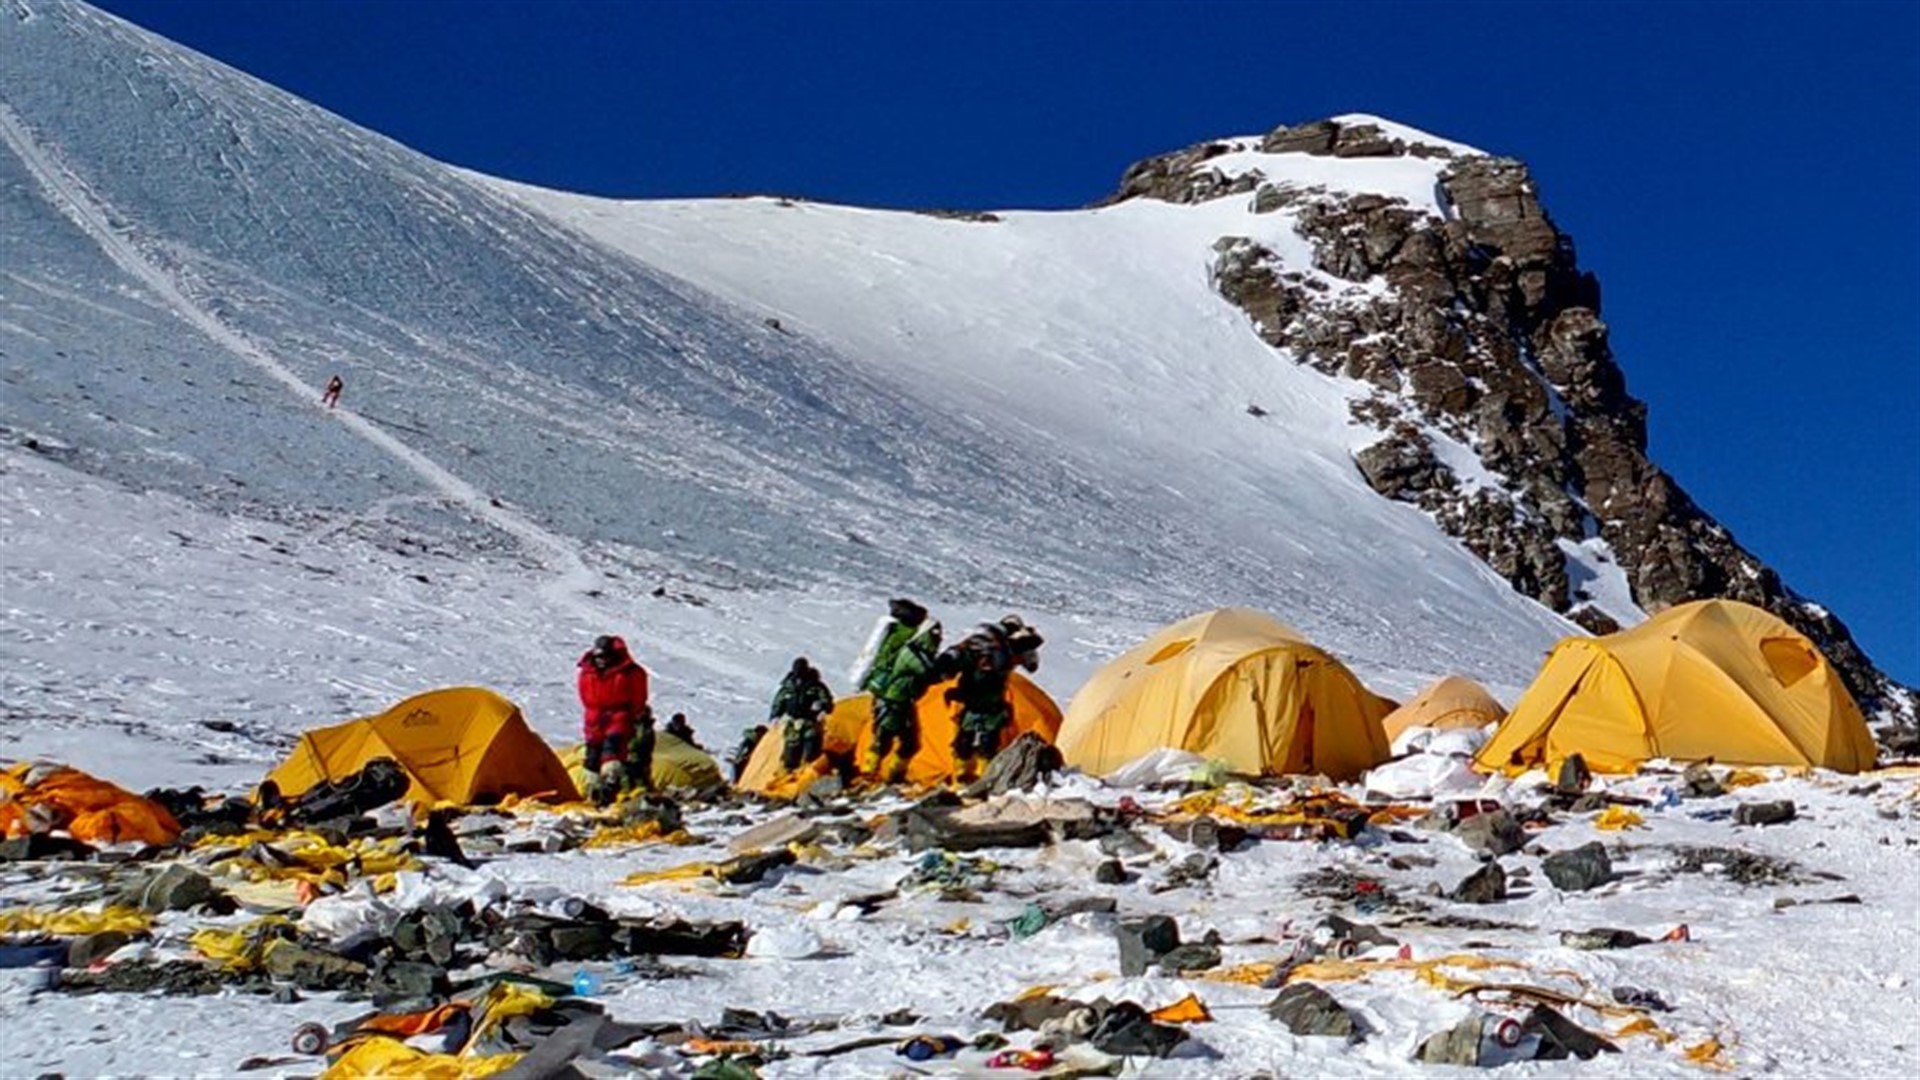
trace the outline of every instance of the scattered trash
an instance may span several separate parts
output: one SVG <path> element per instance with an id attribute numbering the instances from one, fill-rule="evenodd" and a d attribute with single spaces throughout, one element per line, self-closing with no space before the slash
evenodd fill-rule
<path id="1" fill-rule="evenodd" d="M 1713 846 L 1674 845 L 1671 849 L 1676 856 L 1673 868 L 1678 873 L 1713 873 L 1745 886 L 1768 884 L 1803 884 L 1810 880 L 1795 862 L 1746 850 Z"/>
<path id="2" fill-rule="evenodd" d="M 1794 802 L 1790 800 L 1768 801 L 1770 802 L 1742 803 L 1734 809 L 1733 819 L 1736 824 L 1763 826 L 1781 824 L 1794 820 L 1796 816 L 1796 807 Z"/>
<path id="3" fill-rule="evenodd" d="M 1720 797 L 1727 791 L 1705 763 L 1695 763 L 1685 770 L 1682 777 L 1682 784 L 1688 797 L 1704 799 Z"/>
<path id="4" fill-rule="evenodd" d="M 1560 942 L 1567 947 L 1584 950 L 1609 950 L 1630 948 L 1653 943 L 1653 939 L 1624 929 L 1599 928 L 1582 931 L 1561 931 Z"/>
<path id="5" fill-rule="evenodd" d="M 967 1044 L 957 1037 L 947 1035 L 931 1036 L 920 1035 L 906 1039 L 896 1046 L 895 1053 L 912 1061 L 922 1062 L 955 1054 Z"/>
<path id="6" fill-rule="evenodd" d="M 1655 991 L 1626 986 L 1612 988 L 1611 994 L 1614 1001 L 1630 1007 L 1647 1009 L 1659 1012 L 1670 1012 L 1674 1009 L 1660 994 Z"/>
<path id="7" fill-rule="evenodd" d="M 1645 826 L 1645 819 L 1638 813 L 1619 805 L 1610 805 L 1593 820 L 1593 827 L 1603 831 L 1620 831 Z M 1662 802 L 1662 806 L 1678 805 L 1678 797 L 1674 796 L 1671 802 Z"/>

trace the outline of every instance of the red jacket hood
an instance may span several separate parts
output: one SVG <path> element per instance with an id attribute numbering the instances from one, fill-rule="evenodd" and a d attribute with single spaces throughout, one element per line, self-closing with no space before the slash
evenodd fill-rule
<path id="1" fill-rule="evenodd" d="M 611 638 L 611 647 L 615 658 L 606 670 L 615 671 L 635 663 L 623 638 L 616 636 Z M 577 666 L 584 669 L 595 670 L 592 660 L 593 651 L 591 648 L 582 654 Z"/>

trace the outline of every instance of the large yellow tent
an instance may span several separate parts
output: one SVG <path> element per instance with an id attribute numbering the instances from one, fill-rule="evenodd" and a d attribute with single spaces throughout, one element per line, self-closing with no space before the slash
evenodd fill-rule
<path id="1" fill-rule="evenodd" d="M 1431 683 L 1405 704 L 1397 708 L 1383 719 L 1383 727 L 1390 743 L 1396 741 L 1406 731 L 1416 728 L 1450 729 L 1459 728 L 1477 728 L 1498 723 L 1507 711 L 1492 695 L 1477 683 L 1462 676 L 1448 675 Z"/>
<path id="2" fill-rule="evenodd" d="M 1536 678 L 1476 760 L 1480 768 L 1516 770 L 1543 764 L 1551 768 L 1576 751 L 1595 772 L 1631 772 L 1649 758 L 1826 767 L 1847 773 L 1871 768 L 1877 752 L 1861 713 L 1834 670 L 1811 641 L 1770 612 L 1730 600 L 1706 600 L 1675 606 L 1635 628 L 1599 638 L 1567 638 L 1555 646 Z"/>
<path id="3" fill-rule="evenodd" d="M 1058 743 L 1067 763 L 1103 776 L 1157 748 L 1182 749 L 1225 762 L 1232 771 L 1253 775 L 1321 773 L 1335 779 L 1350 779 L 1389 757 L 1389 745 L 1380 721 L 1393 705 L 1368 691 L 1344 665 L 1271 617 L 1248 609 L 1223 609 L 1191 616 L 1160 631 L 1097 672 L 1072 700 Z"/>
<path id="4" fill-rule="evenodd" d="M 671 734 L 657 731 L 650 775 L 656 790 L 684 789 L 701 790 L 723 785 L 724 779 L 717 761 L 705 751 Z M 589 779 L 584 766 L 584 744 L 576 744 L 563 749 L 559 755 L 576 787 L 583 792 Z"/>
<path id="5" fill-rule="evenodd" d="M 269 775 L 285 795 L 297 795 L 320 782 L 337 780 L 359 770 L 374 758 L 389 757 L 402 766 L 413 780 L 406 796 L 410 800 L 472 804 L 493 801 L 506 795 L 541 796 L 564 801 L 579 797 L 566 769 L 550 747 L 529 728 L 516 705 L 490 690 L 474 686 L 435 690 L 409 698 L 384 713 L 304 733 L 290 756 Z"/>
<path id="6" fill-rule="evenodd" d="M 909 764 L 909 784 L 936 784 L 953 776 L 954 767 L 951 745 L 957 732 L 956 707 L 945 700 L 945 691 L 956 684 L 952 679 L 930 688 L 916 704 L 921 746 Z M 863 766 L 873 741 L 872 699 L 867 693 L 838 700 L 823 727 L 823 748 L 830 757 L 851 758 L 856 768 Z M 1033 682 L 1016 671 L 1007 682 L 1012 721 L 1002 733 L 1001 748 L 1028 731 L 1052 743 L 1061 726 L 1061 711 L 1051 698 Z M 784 746 L 784 724 L 774 724 L 755 749 L 737 785 L 742 789 L 775 796 L 790 796 L 816 775 L 803 768 L 799 777 L 784 773 L 780 757 Z"/>

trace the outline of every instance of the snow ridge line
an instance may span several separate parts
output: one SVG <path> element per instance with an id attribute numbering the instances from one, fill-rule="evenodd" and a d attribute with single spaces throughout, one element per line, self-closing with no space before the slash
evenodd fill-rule
<path id="1" fill-rule="evenodd" d="M 114 264 L 151 290 L 177 316 L 206 335 L 218 345 L 268 375 L 297 396 L 320 408 L 314 389 L 282 363 L 189 298 L 166 271 L 150 261 L 112 227 L 104 205 L 79 178 L 66 171 L 40 145 L 8 104 L 0 101 L 0 137 L 28 169 L 56 207 L 101 248 Z M 506 508 L 393 435 L 345 408 L 334 408 L 328 414 L 364 440 L 391 456 L 447 499 L 532 548 L 556 578 L 542 590 L 552 601 L 594 625 L 605 619 L 582 595 L 598 581 L 571 541 Z"/>

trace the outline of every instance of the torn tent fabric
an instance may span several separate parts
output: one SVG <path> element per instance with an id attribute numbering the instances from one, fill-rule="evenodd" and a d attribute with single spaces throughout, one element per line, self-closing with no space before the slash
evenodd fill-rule
<path id="1" fill-rule="evenodd" d="M 162 845 L 173 843 L 183 831 L 178 821 L 161 805 L 91 775 L 66 766 L 22 762 L 0 774 L 0 833 L 13 837 L 63 829 L 76 840 L 98 844 L 134 842 Z"/>

